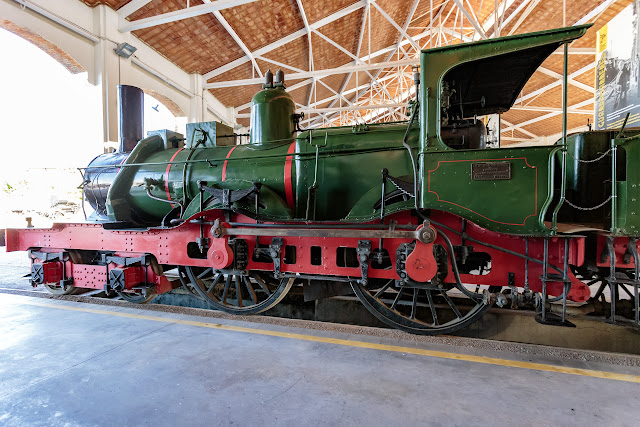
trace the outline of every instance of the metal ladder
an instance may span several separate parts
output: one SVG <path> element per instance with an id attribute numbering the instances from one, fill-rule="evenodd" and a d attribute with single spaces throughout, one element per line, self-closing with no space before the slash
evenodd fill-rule
<path id="1" fill-rule="evenodd" d="M 629 237 L 629 242 L 627 246 L 627 251 L 632 257 L 634 261 L 634 268 L 633 279 L 624 279 L 616 277 L 615 234 L 618 232 L 617 225 L 617 145 L 616 140 L 624 136 L 624 130 L 630 115 L 627 113 L 620 131 L 611 141 L 611 215 L 611 233 L 607 238 L 607 248 L 610 264 L 610 271 L 609 275 L 605 280 L 608 282 L 610 289 L 611 306 L 610 323 L 616 323 L 616 306 L 619 296 L 619 285 L 631 285 L 634 289 L 633 300 L 634 298 L 634 322 L 636 326 L 640 326 L 640 302 L 638 297 L 640 285 L 640 258 L 637 247 L 638 237 Z M 625 287 L 624 290 L 629 293 Z"/>
<path id="2" fill-rule="evenodd" d="M 607 236 L 607 248 L 610 264 L 610 271 L 609 276 L 605 279 L 608 283 L 610 288 L 610 309 L 611 309 L 609 322 L 616 323 L 616 304 L 618 300 L 619 289 L 619 285 L 631 285 L 634 289 L 634 324 L 640 327 L 640 302 L 639 298 L 640 278 L 640 258 L 637 247 L 638 237 L 630 237 L 629 242 L 627 246 L 627 250 L 631 255 L 634 261 L 634 270 L 633 279 L 624 279 L 616 277 L 616 258 L 614 241 L 616 236 Z"/>
<path id="3" fill-rule="evenodd" d="M 573 323 L 566 320 L 566 315 L 567 299 L 571 284 L 571 280 L 569 274 L 569 237 L 564 237 L 564 258 L 562 274 L 549 274 L 549 238 L 545 236 L 544 241 L 543 264 L 543 272 L 540 277 L 542 284 L 542 295 L 540 300 L 541 312 L 535 317 L 538 323 L 558 326 L 575 327 Z M 558 316 L 546 310 L 547 302 L 552 301 L 557 301 L 558 297 L 552 300 L 548 300 L 547 285 L 550 282 L 563 282 L 563 292 L 561 297 L 562 301 L 562 315 Z"/>

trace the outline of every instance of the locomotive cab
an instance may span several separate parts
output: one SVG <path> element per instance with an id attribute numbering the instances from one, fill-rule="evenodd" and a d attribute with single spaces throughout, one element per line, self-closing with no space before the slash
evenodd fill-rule
<path id="1" fill-rule="evenodd" d="M 487 115 L 504 113 L 512 107 L 523 88 L 532 75 L 558 46 L 555 42 L 534 46 L 529 46 L 525 49 L 499 54 L 492 52 L 478 56 L 472 60 L 460 62 L 444 72 L 439 80 L 439 138 L 445 146 L 455 149 L 481 149 L 486 148 L 487 129 L 479 118 Z M 429 50 L 430 55 L 447 48 Z"/>

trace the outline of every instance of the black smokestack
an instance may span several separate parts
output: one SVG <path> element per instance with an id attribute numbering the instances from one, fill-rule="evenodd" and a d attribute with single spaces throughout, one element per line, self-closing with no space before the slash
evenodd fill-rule
<path id="1" fill-rule="evenodd" d="M 139 88 L 127 85 L 118 85 L 118 92 L 119 120 L 119 133 L 120 147 L 119 152 L 131 152 L 139 141 L 143 138 L 144 108 L 144 92 Z"/>

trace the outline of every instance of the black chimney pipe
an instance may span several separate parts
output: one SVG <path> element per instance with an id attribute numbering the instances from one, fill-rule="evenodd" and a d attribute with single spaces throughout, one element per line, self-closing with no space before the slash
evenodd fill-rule
<path id="1" fill-rule="evenodd" d="M 127 85 L 118 85 L 118 92 L 119 120 L 119 139 L 120 145 L 119 152 L 131 152 L 139 141 L 143 138 L 144 110 L 144 92 L 140 88 Z"/>

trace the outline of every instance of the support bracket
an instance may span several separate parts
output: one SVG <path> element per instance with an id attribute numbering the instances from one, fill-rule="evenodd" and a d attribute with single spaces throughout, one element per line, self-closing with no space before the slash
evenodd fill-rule
<path id="1" fill-rule="evenodd" d="M 357 253 L 360 264 L 362 278 L 360 282 L 363 285 L 367 285 L 368 281 L 368 272 L 370 256 L 372 248 L 372 244 L 370 240 L 359 240 L 358 242 Z"/>

